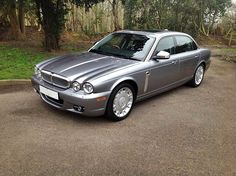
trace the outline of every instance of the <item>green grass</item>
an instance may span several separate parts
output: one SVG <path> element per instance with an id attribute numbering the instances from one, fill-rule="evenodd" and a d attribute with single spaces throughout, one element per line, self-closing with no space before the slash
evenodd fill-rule
<path id="1" fill-rule="evenodd" d="M 75 43 L 68 43 L 63 45 L 62 50 L 55 52 L 50 53 L 48 52 L 38 51 L 41 49 L 36 47 L 34 47 L 30 48 L 22 46 L 0 45 L 0 80 L 7 79 L 28 79 L 33 75 L 34 69 L 34 65 L 44 60 L 55 56 L 62 55 L 67 53 L 76 52 L 81 52 L 86 50 L 92 45 L 88 43 L 84 43 L 80 42 L 80 43 L 73 44 Z"/>
<path id="2" fill-rule="evenodd" d="M 219 50 L 223 52 L 226 53 L 235 53 L 236 55 L 236 48 L 223 48 Z"/>
<path id="3" fill-rule="evenodd" d="M 0 46 L 0 80 L 5 79 L 27 79 L 31 77 L 33 73 L 35 64 L 49 57 L 51 56 L 49 54 L 41 53 L 35 53 L 22 49 L 18 48 L 14 48 L 6 46 Z"/>
<path id="4" fill-rule="evenodd" d="M 236 48 L 219 48 L 221 49 L 217 49 L 215 50 L 215 54 L 220 55 L 218 56 L 232 57 L 236 58 Z"/>
<path id="5" fill-rule="evenodd" d="M 232 62 L 236 63 L 236 48 L 221 48 L 221 50 L 220 48 L 218 52 L 219 54 L 220 56 L 221 54 L 221 59 L 231 62 Z"/>

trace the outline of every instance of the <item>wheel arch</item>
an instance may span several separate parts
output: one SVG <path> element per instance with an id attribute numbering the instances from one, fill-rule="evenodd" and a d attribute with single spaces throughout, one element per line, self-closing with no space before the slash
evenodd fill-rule
<path id="1" fill-rule="evenodd" d="M 205 66 L 204 67 L 204 71 L 206 68 L 206 62 L 203 60 L 199 62 L 196 67 L 194 71 L 194 74 L 196 72 L 197 68 L 201 65 Z"/>
<path id="2" fill-rule="evenodd" d="M 114 96 L 116 94 L 111 93 L 107 102 L 106 106 L 105 115 L 110 119 L 114 121 L 118 121 L 122 120 L 128 116 L 132 109 L 132 106 L 128 113 L 124 117 L 120 118 L 119 118 L 115 115 L 114 114 L 113 110 L 113 106 L 111 102 L 112 100 L 113 102 L 112 95 Z M 135 95 L 133 101 L 133 105 L 135 102 L 136 97 L 138 90 L 138 86 L 135 80 L 135 79 L 128 77 L 127 79 L 127 77 L 116 81 L 112 86 L 110 90 L 113 92 L 117 86 L 118 86 L 124 83 L 127 83 L 133 87 L 135 92 L 134 93 Z"/>
<path id="3" fill-rule="evenodd" d="M 138 93 L 138 85 L 135 79 L 131 77 L 125 77 L 127 78 L 123 78 L 116 81 L 112 86 L 110 90 L 112 91 L 119 85 L 123 83 L 127 83 L 131 85 L 134 89 L 135 91 L 135 95 L 139 94 Z"/>

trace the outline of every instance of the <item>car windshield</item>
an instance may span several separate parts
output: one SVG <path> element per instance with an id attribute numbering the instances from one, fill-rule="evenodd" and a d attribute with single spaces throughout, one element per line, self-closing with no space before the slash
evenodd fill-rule
<path id="1" fill-rule="evenodd" d="M 116 33 L 109 35 L 103 39 L 98 43 L 94 46 L 91 48 L 90 52 L 100 53 L 100 54 L 116 56 L 127 59 L 136 60 L 141 61 L 145 59 L 145 58 L 148 54 L 155 40 L 153 37 L 149 37 L 144 35 L 131 34 L 123 33 Z"/>

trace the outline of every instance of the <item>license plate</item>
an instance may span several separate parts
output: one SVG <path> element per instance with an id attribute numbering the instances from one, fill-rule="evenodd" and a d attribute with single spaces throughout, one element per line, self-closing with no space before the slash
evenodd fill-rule
<path id="1" fill-rule="evenodd" d="M 40 92 L 47 96 L 57 100 L 59 100 L 58 92 L 53 91 L 42 86 L 39 86 Z"/>

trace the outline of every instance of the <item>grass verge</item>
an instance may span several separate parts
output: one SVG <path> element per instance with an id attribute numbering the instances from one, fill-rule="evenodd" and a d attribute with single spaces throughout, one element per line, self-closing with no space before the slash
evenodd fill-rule
<path id="1" fill-rule="evenodd" d="M 5 79 L 26 79 L 30 78 L 33 73 L 34 67 L 35 64 L 51 56 L 49 55 L 51 54 L 39 53 L 33 53 L 23 49 L 18 48 L 14 48 L 7 46 L 0 46 L 0 80 Z"/>
<path id="2" fill-rule="evenodd" d="M 236 63 L 236 48 L 222 48 L 218 49 L 213 49 L 212 51 L 212 55 L 219 58 L 220 59 L 225 61 L 232 62 Z"/>
<path id="3" fill-rule="evenodd" d="M 85 44 L 81 46 L 78 46 L 73 44 L 63 46 L 63 49 L 59 52 L 54 52 L 50 53 L 48 52 L 40 51 L 34 48 L 21 47 L 5 45 L 0 45 L 0 80 L 9 79 L 29 79 L 32 75 L 34 71 L 34 65 L 48 58 L 56 56 L 66 54 L 64 53 L 79 52 L 84 51 L 88 48 L 89 48 L 90 44 Z"/>

